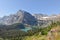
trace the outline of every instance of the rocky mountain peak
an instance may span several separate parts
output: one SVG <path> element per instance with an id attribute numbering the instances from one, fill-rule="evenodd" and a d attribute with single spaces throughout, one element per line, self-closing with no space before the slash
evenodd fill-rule
<path id="1" fill-rule="evenodd" d="M 37 21 L 34 16 L 33 17 L 30 13 L 23 10 L 19 10 L 17 13 L 12 15 L 1 18 L 0 24 L 1 23 L 6 24 L 6 25 L 10 25 L 16 23 L 21 23 L 25 24 L 32 25 L 36 24 L 36 20 Z"/>

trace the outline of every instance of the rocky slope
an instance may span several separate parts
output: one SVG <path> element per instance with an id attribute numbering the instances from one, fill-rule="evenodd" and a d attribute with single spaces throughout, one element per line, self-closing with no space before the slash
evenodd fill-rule
<path id="1" fill-rule="evenodd" d="M 17 23 L 20 23 L 30 25 L 36 25 L 37 21 L 34 16 L 33 16 L 29 13 L 25 11 L 21 10 L 20 10 L 15 14 L 7 16 L 4 16 L 4 17 L 0 19 L 0 23 L 4 24 L 9 25 Z"/>
<path id="2" fill-rule="evenodd" d="M 44 24 L 44 26 L 51 23 L 51 22 L 55 22 L 60 21 L 60 14 L 56 15 L 52 15 L 50 16 L 42 14 L 34 14 L 33 16 L 36 18 L 39 26 L 43 24 Z"/>

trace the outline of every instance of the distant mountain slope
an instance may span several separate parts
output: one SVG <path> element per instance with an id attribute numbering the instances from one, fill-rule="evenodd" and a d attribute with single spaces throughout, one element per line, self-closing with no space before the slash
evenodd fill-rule
<path id="1" fill-rule="evenodd" d="M 19 10 L 16 14 L 8 15 L 10 16 L 5 16 L 1 18 L 0 19 L 0 24 L 9 25 L 11 25 L 17 23 L 21 23 L 27 25 L 34 25 L 32 26 L 37 25 L 39 26 L 44 25 L 44 26 L 47 25 L 49 23 L 51 23 L 51 21 L 58 21 L 60 20 L 60 15 L 55 15 L 49 16 L 45 14 L 36 14 L 38 13 L 31 15 L 30 13 L 23 10 Z M 58 20 L 56 20 L 56 19 L 57 19 Z"/>
<path id="2" fill-rule="evenodd" d="M 39 13 L 38 15 L 37 13 L 32 15 L 39 20 L 42 18 L 40 17 L 45 17 L 49 15 Z"/>
<path id="3" fill-rule="evenodd" d="M 29 13 L 25 11 L 21 10 L 20 9 L 17 13 L 9 16 L 4 16 L 4 17 L 0 19 L 0 23 L 4 24 L 9 25 L 16 23 L 20 23 L 30 25 L 36 25 L 37 21 L 34 16 L 33 16 Z"/>
<path id="4" fill-rule="evenodd" d="M 15 30 L 13 29 L 17 30 L 20 29 L 24 29 L 25 27 L 26 26 L 20 23 L 15 23 L 17 24 L 7 25 L 0 25 L 0 31 L 1 29 L 4 30 Z"/>

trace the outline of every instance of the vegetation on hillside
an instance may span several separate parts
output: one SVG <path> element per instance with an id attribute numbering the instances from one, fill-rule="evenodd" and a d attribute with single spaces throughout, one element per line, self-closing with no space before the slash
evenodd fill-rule
<path id="1" fill-rule="evenodd" d="M 52 28 L 57 27 L 59 25 L 60 26 L 60 22 L 56 22 L 54 23 L 53 21 L 52 24 L 48 25 L 48 27 L 44 27 L 44 28 L 34 28 L 32 30 L 28 30 L 26 33 L 25 31 L 22 31 L 19 29 L 22 26 L 24 27 L 24 25 L 21 24 L 14 24 L 14 25 L 10 25 L 11 26 L 3 27 L 4 26 L 0 27 L 0 38 L 1 40 L 6 40 L 7 39 L 7 40 L 46 40 L 47 35 L 48 33 Z M 17 27 L 18 26 L 18 27 Z M 2 27 L 3 27 L 3 28 Z M 8 29 L 9 28 L 9 29 Z M 16 29 L 17 28 L 17 29 Z"/>

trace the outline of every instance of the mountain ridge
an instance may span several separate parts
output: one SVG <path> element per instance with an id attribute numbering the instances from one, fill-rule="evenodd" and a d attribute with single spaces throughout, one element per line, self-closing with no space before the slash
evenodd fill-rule
<path id="1" fill-rule="evenodd" d="M 3 16 L 5 17 L 0 18 L 0 24 L 11 25 L 16 23 L 20 23 L 28 25 L 38 25 L 39 23 L 39 26 L 43 24 L 46 24 L 50 22 L 51 21 L 56 21 L 56 19 L 60 20 L 60 15 L 55 15 L 49 16 L 45 14 L 38 14 L 36 13 L 32 15 L 32 14 L 28 12 L 23 10 L 20 10 L 15 13 L 17 14 L 12 14 L 8 16 Z"/>
<path id="2" fill-rule="evenodd" d="M 25 23 L 30 25 L 34 25 L 34 23 L 33 22 L 37 20 L 33 17 L 35 16 L 33 16 L 29 13 L 25 11 L 21 10 L 20 9 L 17 13 L 9 16 L 4 16 L 4 17 L 0 19 L 0 23 L 3 23 L 7 25 L 8 23 L 8 25 L 16 23 Z"/>

